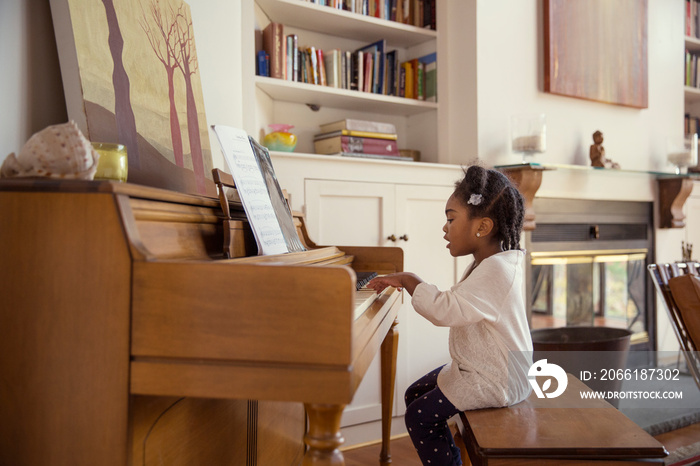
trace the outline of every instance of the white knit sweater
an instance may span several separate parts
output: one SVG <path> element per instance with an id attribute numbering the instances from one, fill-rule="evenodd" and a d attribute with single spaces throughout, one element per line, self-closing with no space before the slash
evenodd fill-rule
<path id="1" fill-rule="evenodd" d="M 524 252 L 520 250 L 510 250 L 490 256 L 477 266 L 470 265 L 461 280 L 448 291 L 439 291 L 435 285 L 420 283 L 413 292 L 412 303 L 415 310 L 435 325 L 449 327 L 449 349 L 452 361 L 443 368 L 438 377 L 438 386 L 452 403 L 460 410 L 507 406 L 523 401 L 531 393 L 526 374 L 532 364 L 532 343 L 524 304 L 523 271 Z"/>

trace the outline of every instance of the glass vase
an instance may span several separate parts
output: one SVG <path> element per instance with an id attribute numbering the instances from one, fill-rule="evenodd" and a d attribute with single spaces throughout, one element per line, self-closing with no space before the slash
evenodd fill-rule
<path id="1" fill-rule="evenodd" d="M 272 151 L 276 151 L 293 152 L 297 143 L 297 139 L 296 135 L 288 131 L 294 127 L 293 125 L 281 124 L 270 124 L 269 127 L 273 130 L 266 134 L 263 139 L 263 145 Z"/>

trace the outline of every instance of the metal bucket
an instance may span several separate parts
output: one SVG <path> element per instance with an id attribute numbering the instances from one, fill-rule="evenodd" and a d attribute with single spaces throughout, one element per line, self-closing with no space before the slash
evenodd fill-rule
<path id="1" fill-rule="evenodd" d="M 605 399 L 617 408 L 619 399 L 609 395 L 620 390 L 624 377 L 620 377 L 619 369 L 625 369 L 630 345 L 631 331 L 624 329 L 605 327 L 565 327 L 557 328 L 536 329 L 531 332 L 533 343 L 533 361 L 547 359 L 548 363 L 553 363 L 558 365 L 581 380 L 594 391 L 605 392 Z"/>

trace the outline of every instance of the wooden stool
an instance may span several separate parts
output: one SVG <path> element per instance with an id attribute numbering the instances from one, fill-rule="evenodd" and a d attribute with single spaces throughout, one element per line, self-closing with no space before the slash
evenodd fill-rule
<path id="1" fill-rule="evenodd" d="M 511 407 L 476 410 L 461 413 L 458 420 L 458 428 L 472 464 L 476 466 L 511 465 L 583 465 L 610 466 L 663 464 L 663 458 L 668 455 L 664 446 L 603 399 L 581 399 L 579 392 L 592 390 L 572 375 L 568 373 L 568 386 L 564 393 L 556 398 L 538 399 L 534 391 L 527 400 Z"/>

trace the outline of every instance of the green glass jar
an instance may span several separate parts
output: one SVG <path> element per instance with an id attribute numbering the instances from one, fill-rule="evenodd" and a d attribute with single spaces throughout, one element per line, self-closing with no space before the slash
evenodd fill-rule
<path id="1" fill-rule="evenodd" d="M 97 170 L 93 179 L 100 180 L 110 180 L 122 182 L 126 182 L 128 173 L 128 163 L 127 150 L 125 146 L 121 144 L 92 142 L 92 146 L 97 151 L 100 156 L 98 161 Z"/>

